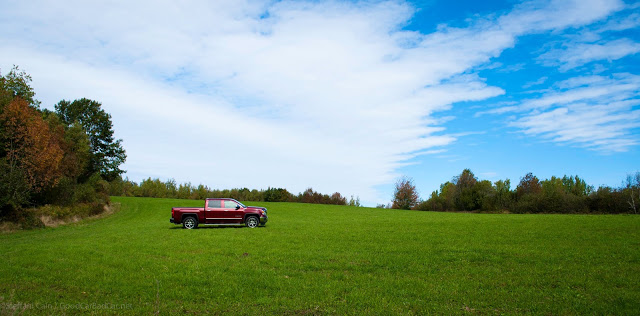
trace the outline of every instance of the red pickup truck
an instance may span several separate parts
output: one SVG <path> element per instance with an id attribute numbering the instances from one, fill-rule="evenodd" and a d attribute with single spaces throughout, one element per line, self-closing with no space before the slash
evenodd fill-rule
<path id="1" fill-rule="evenodd" d="M 261 225 L 264 226 L 268 220 L 266 207 L 246 206 L 236 200 L 228 198 L 209 198 L 205 200 L 205 204 L 203 208 L 184 207 L 172 207 L 171 212 L 172 216 L 169 223 L 182 224 L 185 229 L 194 229 L 203 224 L 218 225 L 246 225 L 247 227 L 254 228 Z"/>

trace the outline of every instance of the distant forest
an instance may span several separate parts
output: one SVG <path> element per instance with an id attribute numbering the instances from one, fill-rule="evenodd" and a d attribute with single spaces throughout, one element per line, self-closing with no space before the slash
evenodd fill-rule
<path id="1" fill-rule="evenodd" d="M 287 202 L 343 205 L 356 206 L 360 206 L 360 201 L 358 197 L 354 198 L 353 196 L 348 200 L 338 192 L 329 195 L 319 193 L 310 188 L 296 195 L 283 188 L 269 188 L 265 190 L 260 190 L 244 188 L 224 189 L 212 189 L 202 184 L 195 186 L 190 183 L 177 184 L 175 180 L 168 180 L 164 182 L 158 179 L 153 179 L 149 178 L 138 183 L 125 179 L 118 178 L 110 183 L 109 195 L 116 196 L 149 197 L 165 198 L 188 199 L 223 198 L 232 198 L 241 201 Z"/>
<path id="2" fill-rule="evenodd" d="M 492 182 L 488 180 L 479 180 L 470 169 L 465 169 L 451 180 L 440 185 L 440 189 L 432 192 L 428 199 L 421 201 L 411 179 L 405 178 L 401 179 L 397 182 L 393 200 L 390 207 L 394 208 L 444 212 L 489 212 L 522 213 L 617 214 L 626 213 L 637 214 L 640 207 L 640 172 L 628 175 L 620 187 L 614 188 L 607 186 L 601 186 L 596 189 L 578 176 L 563 176 L 562 178 L 553 176 L 549 179 L 541 180 L 530 172 L 521 178 L 515 189 L 511 189 L 511 181 L 508 179 Z"/>

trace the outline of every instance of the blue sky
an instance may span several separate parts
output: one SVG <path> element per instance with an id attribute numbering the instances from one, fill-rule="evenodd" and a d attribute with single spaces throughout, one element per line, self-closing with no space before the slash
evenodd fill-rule
<path id="1" fill-rule="evenodd" d="M 137 181 L 148 177 L 206 184 L 214 188 L 278 186 L 298 193 L 310 186 L 321 192 L 360 196 L 367 206 L 390 201 L 395 180 L 402 174 L 413 178 L 423 198 L 468 167 L 481 179 L 511 179 L 513 188 L 524 174 L 532 172 L 541 178 L 578 174 L 593 185 L 619 185 L 627 173 L 638 171 L 640 135 L 640 6 L 636 2 L 616 0 L 553 1 L 201 1 L 184 2 L 6 1 L 0 14 L 0 66 L 4 74 L 15 63 L 32 75 L 37 95 L 47 109 L 62 99 L 90 98 L 100 101 L 113 118 L 117 137 L 122 138 L 128 154 L 127 177 Z"/>

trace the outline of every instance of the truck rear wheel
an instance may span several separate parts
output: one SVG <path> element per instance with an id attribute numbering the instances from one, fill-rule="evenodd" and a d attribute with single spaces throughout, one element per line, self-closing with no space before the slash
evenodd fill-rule
<path id="1" fill-rule="evenodd" d="M 259 224 L 259 218 L 255 216 L 248 216 L 245 222 L 247 227 L 254 228 L 258 226 Z"/>
<path id="2" fill-rule="evenodd" d="M 197 219 L 191 216 L 190 216 L 183 219 L 183 228 L 188 229 L 194 229 L 198 227 L 198 223 Z"/>

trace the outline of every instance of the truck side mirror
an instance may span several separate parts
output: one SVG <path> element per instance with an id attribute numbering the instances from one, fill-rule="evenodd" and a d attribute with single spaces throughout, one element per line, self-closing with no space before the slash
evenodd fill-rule
<path id="1" fill-rule="evenodd" d="M 238 210 L 240 209 L 240 207 L 238 204 L 235 209 Z"/>

